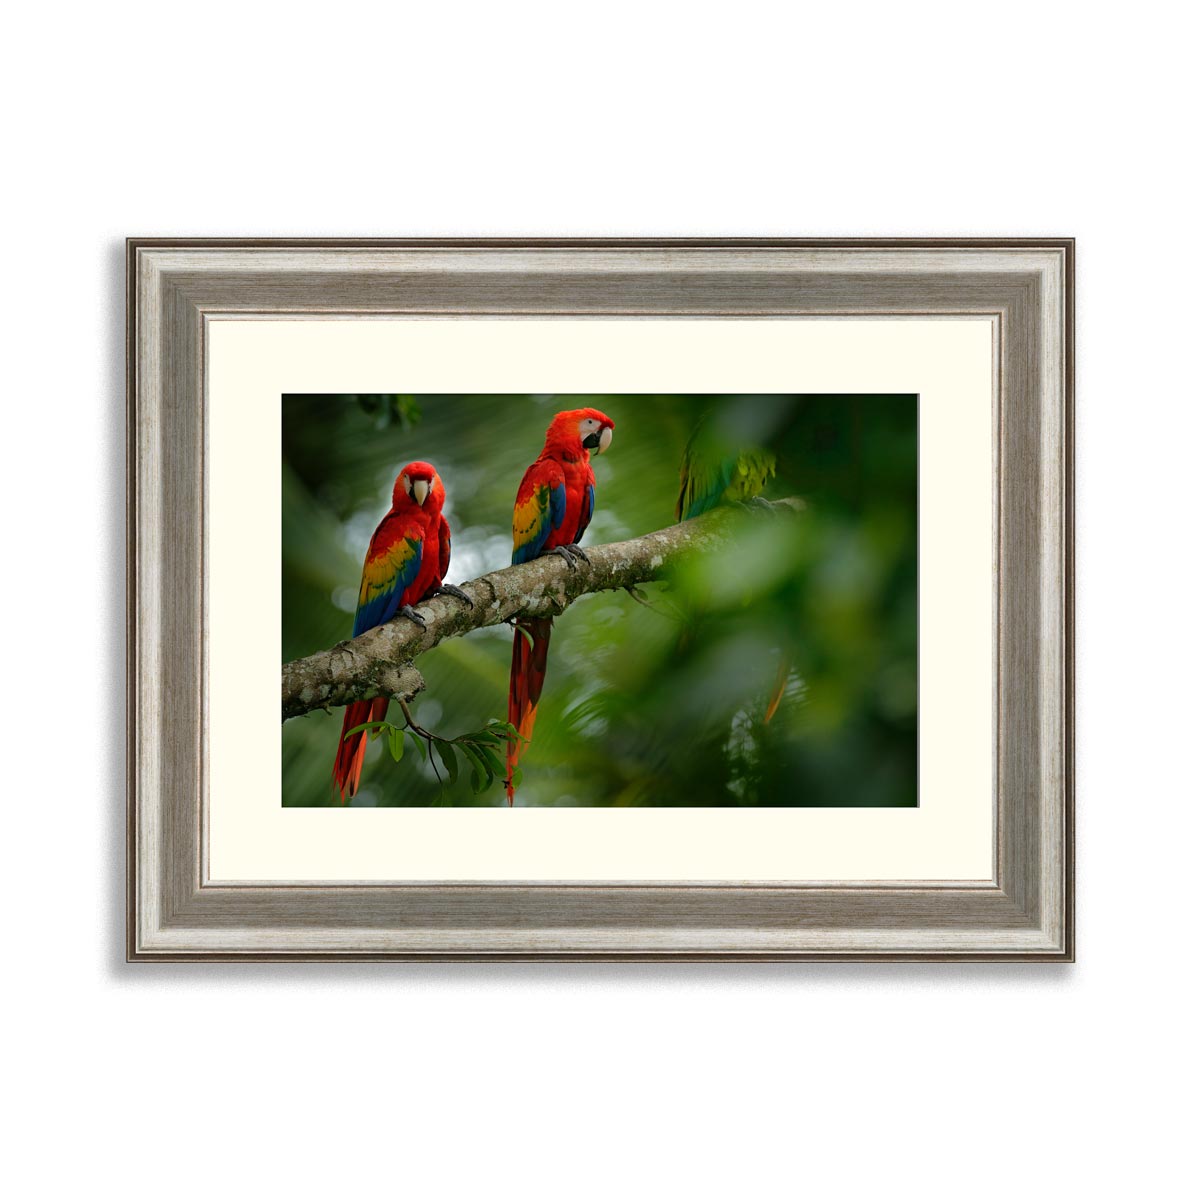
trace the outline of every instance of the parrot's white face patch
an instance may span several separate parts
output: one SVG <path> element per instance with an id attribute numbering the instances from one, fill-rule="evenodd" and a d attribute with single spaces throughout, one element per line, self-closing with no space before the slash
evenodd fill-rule
<path id="1" fill-rule="evenodd" d="M 424 504 L 431 488 L 431 482 L 421 479 L 411 480 L 406 472 L 401 474 L 401 483 L 408 496 L 420 505 Z"/>
<path id="2" fill-rule="evenodd" d="M 603 453 L 611 443 L 612 437 L 612 427 L 602 427 L 601 422 L 594 418 L 586 418 L 580 421 L 580 438 L 586 448 L 595 450 L 599 453 Z"/>

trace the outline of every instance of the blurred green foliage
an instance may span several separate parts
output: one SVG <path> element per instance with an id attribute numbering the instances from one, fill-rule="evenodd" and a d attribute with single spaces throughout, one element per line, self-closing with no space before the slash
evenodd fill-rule
<path id="1" fill-rule="evenodd" d="M 283 398 L 283 661 L 311 654 L 349 636 L 365 549 L 403 464 L 422 458 L 435 464 L 445 483 L 454 550 L 448 582 L 461 582 L 510 563 L 512 499 L 555 411 L 588 405 L 603 409 L 616 422 L 612 449 L 594 458 L 598 507 L 584 545 L 629 538 L 673 523 L 682 450 L 701 416 L 729 442 L 768 446 L 779 460 L 767 497 L 801 496 L 807 508 L 795 519 L 756 512 L 734 514 L 735 536 L 726 552 L 688 561 L 669 581 L 641 588 L 650 608 L 623 592 L 585 596 L 555 622 L 547 682 L 516 803 L 543 806 L 915 806 L 917 802 L 917 397 L 912 395 L 683 396 L 631 395 L 290 395 Z M 429 687 L 411 706 L 419 724 L 449 739 L 505 718 L 512 630 L 504 626 L 445 641 L 418 661 Z M 500 784 L 475 795 L 464 775 L 444 786 L 427 758 L 413 754 L 393 763 L 384 738 L 370 743 L 357 806 L 503 805 Z M 336 804 L 329 777 L 343 712 L 337 710 L 288 721 L 282 728 L 285 806 Z M 783 702 L 769 725 L 762 718 L 782 665 L 789 679 Z M 388 718 L 404 723 L 394 703 Z"/>

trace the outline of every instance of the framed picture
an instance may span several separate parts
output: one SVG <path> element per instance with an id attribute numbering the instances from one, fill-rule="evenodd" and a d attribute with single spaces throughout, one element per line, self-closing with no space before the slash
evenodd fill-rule
<path id="1" fill-rule="evenodd" d="M 595 959 L 1071 961 L 1073 954 L 1072 635 L 1073 242 L 1069 239 L 841 240 L 132 240 L 128 241 L 129 957 L 134 960 Z"/>

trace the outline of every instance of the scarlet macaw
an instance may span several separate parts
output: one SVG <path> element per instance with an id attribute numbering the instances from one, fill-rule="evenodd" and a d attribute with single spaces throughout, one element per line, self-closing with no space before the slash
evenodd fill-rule
<path id="1" fill-rule="evenodd" d="M 680 467 L 680 491 L 676 506 L 676 521 L 687 520 L 710 510 L 723 503 L 747 504 L 758 499 L 776 470 L 776 457 L 773 452 L 757 446 L 733 446 L 723 443 L 706 420 L 694 430 L 686 445 Z M 777 679 L 765 711 L 764 724 L 771 721 L 783 697 L 790 669 L 789 659 L 785 654 L 781 659 Z"/>
<path id="2" fill-rule="evenodd" d="M 590 450 L 603 453 L 612 442 L 613 420 L 595 408 L 584 408 L 558 413 L 550 424 L 541 454 L 525 473 L 518 490 L 513 515 L 513 564 L 528 562 L 542 555 L 557 554 L 574 570 L 576 558 L 588 559 L 579 544 L 592 518 L 595 501 L 595 477 L 590 464 Z M 514 637 L 507 720 L 518 730 L 519 738 L 510 739 L 507 752 L 506 794 L 511 807 L 514 793 L 513 773 L 532 733 L 545 678 L 552 618 L 519 619 Z"/>
<path id="3" fill-rule="evenodd" d="M 450 562 L 451 532 L 442 512 L 446 491 L 433 465 L 418 461 L 406 465 L 394 483 L 391 508 L 373 534 L 366 555 L 353 630 L 354 637 L 401 614 L 424 627 L 425 619 L 411 606 L 438 593 L 453 595 L 471 605 L 471 600 L 461 589 L 442 583 Z M 342 800 L 358 791 L 368 734 L 364 730 L 347 737 L 348 731 L 359 725 L 384 719 L 389 701 L 386 696 L 347 705 L 332 775 Z"/>

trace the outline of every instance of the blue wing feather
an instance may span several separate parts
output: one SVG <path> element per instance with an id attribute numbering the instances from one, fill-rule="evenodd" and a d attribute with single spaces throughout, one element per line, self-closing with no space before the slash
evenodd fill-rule
<path id="1" fill-rule="evenodd" d="M 514 545 L 512 560 L 514 564 L 531 561 L 540 555 L 552 531 L 562 526 L 566 507 L 566 490 L 561 471 L 557 470 L 558 482 L 552 485 L 548 480 L 531 483 L 527 480 L 523 481 L 521 491 L 526 494 L 523 499 L 519 497 L 514 509 Z"/>
<path id="2" fill-rule="evenodd" d="M 594 511 L 595 499 L 595 488 L 594 483 L 589 483 L 586 487 L 583 497 L 578 528 L 574 541 L 577 543 L 581 541 L 590 523 Z"/>
<path id="3" fill-rule="evenodd" d="M 392 545 L 383 550 L 376 550 L 374 540 L 365 565 L 354 625 L 354 637 L 391 619 L 402 605 L 405 591 L 414 583 L 419 572 L 423 553 L 423 539 L 409 535 L 398 538 Z"/>
<path id="4" fill-rule="evenodd" d="M 549 503 L 551 525 L 554 530 L 561 527 L 565 515 L 566 501 L 566 492 L 565 483 L 561 483 L 550 490 Z"/>

